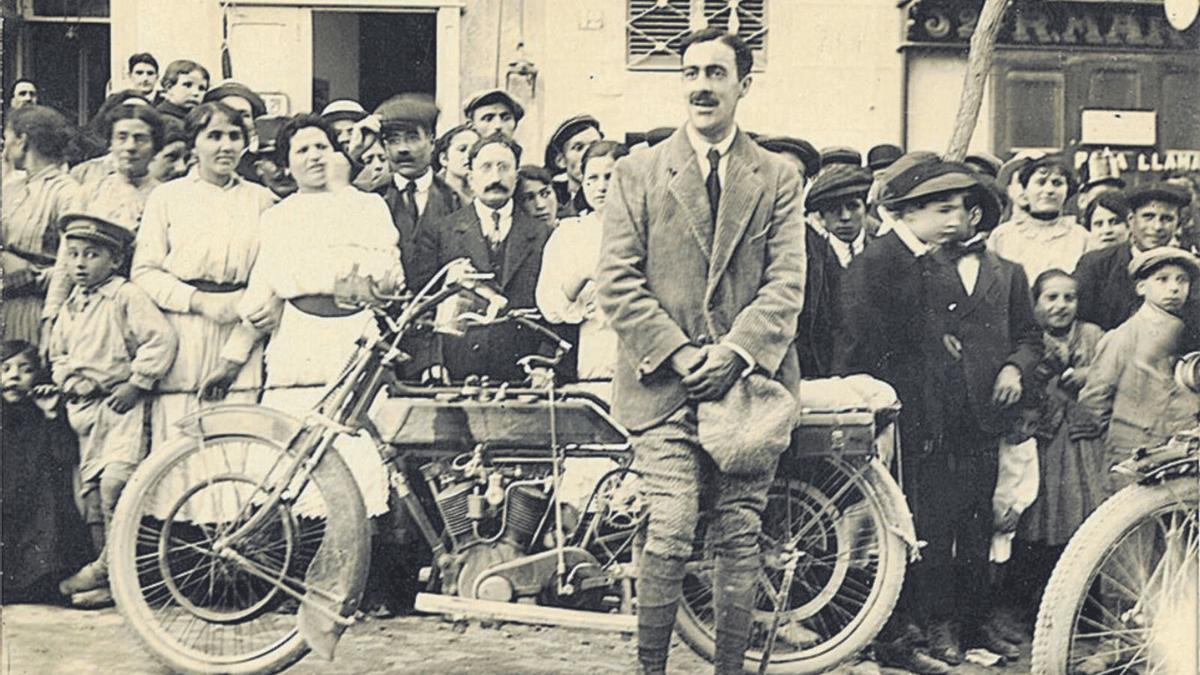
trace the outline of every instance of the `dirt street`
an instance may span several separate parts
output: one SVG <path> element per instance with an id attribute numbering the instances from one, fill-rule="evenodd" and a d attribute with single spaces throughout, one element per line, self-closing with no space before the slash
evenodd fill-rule
<path id="1" fill-rule="evenodd" d="M 430 615 L 365 621 L 351 628 L 341 642 L 335 659 L 331 664 L 311 655 L 288 672 L 302 674 L 383 673 L 449 673 L 532 675 L 567 673 L 610 675 L 636 673 L 636 640 L 630 635 L 513 624 L 488 625 L 475 621 L 454 622 Z M 92 674 L 159 675 L 167 672 L 145 653 L 115 610 L 88 612 L 44 606 L 20 605 L 1 608 L 0 659 L 3 675 L 88 675 Z M 678 641 L 672 652 L 669 672 L 676 674 L 712 672 L 709 666 Z M 1028 672 L 1028 657 L 1002 670 L 964 666 L 955 671 L 964 675 L 1014 674 Z M 878 673 L 871 663 L 839 670 L 842 675 Z M 886 675 L 897 675 L 902 671 L 883 670 Z"/>

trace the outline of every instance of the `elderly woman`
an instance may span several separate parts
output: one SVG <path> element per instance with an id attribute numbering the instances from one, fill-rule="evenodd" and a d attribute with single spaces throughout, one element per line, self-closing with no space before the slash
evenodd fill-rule
<path id="1" fill-rule="evenodd" d="M 198 395 L 204 377 L 220 363 L 220 351 L 239 328 L 237 308 L 257 255 L 261 213 L 275 202 L 271 191 L 242 179 L 235 173 L 239 157 L 247 145 L 248 131 L 240 113 L 220 103 L 207 103 L 197 106 L 187 117 L 185 130 L 197 163 L 189 174 L 158 187 L 147 201 L 137 239 L 132 278 L 158 305 L 178 335 L 179 351 L 173 366 L 159 384 L 159 391 L 150 409 L 152 453 L 177 433 L 173 423 L 203 405 Z M 243 359 L 244 366 L 229 378 L 235 401 L 255 402 L 261 379 L 261 351 L 257 351 Z"/>
<path id="2" fill-rule="evenodd" d="M 335 183 L 331 177 L 338 142 L 330 125 L 316 115 L 298 115 L 286 123 L 277 137 L 278 154 L 294 177 L 299 190 L 263 214 L 259 253 L 249 284 L 237 308 L 245 327 L 253 326 L 260 334 L 270 332 L 266 351 L 267 381 L 263 404 L 298 415 L 306 413 L 320 396 L 323 387 L 340 372 L 357 338 L 375 326 L 371 313 L 364 310 L 344 310 L 333 301 L 334 281 L 355 269 L 387 286 L 398 287 L 403 279 L 397 233 L 384 200 L 376 194 L 364 193 L 349 185 Z M 354 474 L 370 516 L 387 513 L 387 475 L 370 440 L 344 436 L 338 447 Z M 239 333 L 239 340 L 225 346 L 221 362 L 210 376 L 205 389 L 218 396 L 243 367 L 256 341 L 253 333 Z M 299 515 L 315 516 L 314 506 L 301 499 L 296 508 Z"/>
<path id="3" fill-rule="evenodd" d="M 79 186 L 61 167 L 72 130 L 63 116 L 52 108 L 36 105 L 27 105 L 9 113 L 4 130 L 4 158 L 23 174 L 6 181 L 3 187 L 2 214 L 0 218 L 0 265 L 4 273 L 3 301 L 0 305 L 0 319 L 4 340 L 22 340 L 37 345 L 42 332 L 41 321 L 44 295 L 59 243 L 58 222 L 61 216 L 79 207 Z"/>
<path id="4" fill-rule="evenodd" d="M 1063 213 L 1064 204 L 1076 188 L 1076 180 L 1071 168 L 1063 157 L 1058 155 L 1049 155 L 1029 162 L 1020 168 L 1017 174 L 1026 210 L 1014 209 L 1013 218 L 997 227 L 989 237 L 988 246 L 997 254 L 1022 266 L 1028 278 L 1032 280 L 1048 269 L 1060 269 L 1069 273 L 1073 272 L 1081 256 L 1088 250 L 1089 233 L 1069 215 Z"/>

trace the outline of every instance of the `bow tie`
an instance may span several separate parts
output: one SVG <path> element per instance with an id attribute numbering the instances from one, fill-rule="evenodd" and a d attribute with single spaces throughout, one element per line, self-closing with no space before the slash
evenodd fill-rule
<path id="1" fill-rule="evenodd" d="M 952 262 L 956 262 L 966 256 L 976 254 L 982 254 L 986 249 L 986 239 L 983 237 L 976 237 L 964 243 L 960 242 L 946 244 L 937 251 L 938 256 Z"/>

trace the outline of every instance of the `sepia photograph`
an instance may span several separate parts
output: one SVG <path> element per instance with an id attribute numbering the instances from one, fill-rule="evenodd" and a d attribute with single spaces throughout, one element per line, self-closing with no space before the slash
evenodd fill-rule
<path id="1" fill-rule="evenodd" d="M 1195 675 L 1200 664 L 1200 0 L 0 0 L 3 141 L 0 147 L 0 675 L 136 674 L 805 675 Z"/>

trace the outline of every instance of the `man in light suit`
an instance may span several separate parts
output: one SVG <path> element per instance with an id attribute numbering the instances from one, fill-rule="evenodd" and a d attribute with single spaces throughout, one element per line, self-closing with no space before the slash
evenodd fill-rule
<path id="1" fill-rule="evenodd" d="M 659 145 L 633 153 L 617 163 L 604 212 L 605 228 L 598 274 L 599 302 L 621 340 L 614 384 L 613 414 L 633 432 L 633 443 L 651 516 L 639 582 L 639 660 L 644 673 L 664 673 L 685 562 L 691 556 L 702 499 L 709 515 L 709 537 L 715 553 L 716 673 L 741 672 L 750 629 L 757 576 L 761 517 L 774 466 L 755 475 L 722 474 L 698 439 L 697 410 L 699 402 L 721 400 L 740 379 L 756 371 L 778 380 L 794 394 L 800 373 L 793 341 L 804 295 L 805 239 L 799 175 L 786 161 L 763 149 L 735 125 L 735 109 L 750 87 L 751 52 L 741 39 L 714 29 L 693 32 L 683 41 L 682 84 L 690 121 Z"/>
<path id="2" fill-rule="evenodd" d="M 414 287 L 420 288 L 446 263 L 459 258 L 469 258 L 477 270 L 495 273 L 494 288 L 508 299 L 510 308 L 534 308 L 536 284 L 541 268 L 542 252 L 551 230 L 513 204 L 521 147 L 504 136 L 497 134 L 477 140 L 470 152 L 470 185 L 476 197 L 471 203 L 417 232 Z M 461 337 L 442 336 L 441 361 L 451 378 L 459 381 L 468 375 L 485 375 L 496 381 L 520 382 L 526 377 L 516 363 L 520 357 L 538 352 L 542 341 L 537 333 L 514 323 L 472 327 Z"/>

